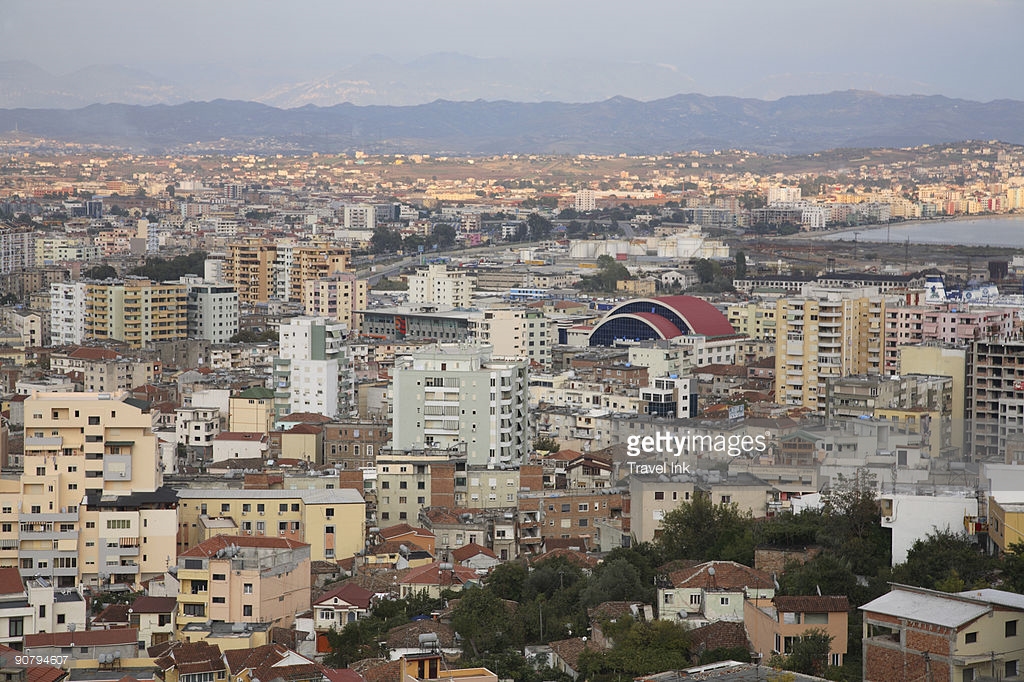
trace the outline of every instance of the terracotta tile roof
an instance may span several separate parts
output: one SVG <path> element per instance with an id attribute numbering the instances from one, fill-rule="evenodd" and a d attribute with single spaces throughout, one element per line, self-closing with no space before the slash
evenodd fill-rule
<path id="1" fill-rule="evenodd" d="M 25 592 L 25 586 L 20 574 L 20 570 L 15 567 L 0 568 L 0 594 L 17 594 Z"/>
<path id="2" fill-rule="evenodd" d="M 568 639 L 550 642 L 549 645 L 554 652 L 573 670 L 578 670 L 579 656 L 585 651 L 591 649 L 592 643 L 581 638 L 572 638 Z"/>
<path id="3" fill-rule="evenodd" d="M 577 550 L 565 548 L 557 548 L 543 553 L 531 559 L 531 563 L 538 563 L 554 557 L 562 557 L 582 568 L 587 569 L 594 569 L 600 562 L 600 560 L 583 552 Z"/>
<path id="4" fill-rule="evenodd" d="M 224 653 L 224 658 L 227 664 L 229 673 L 234 676 L 247 669 L 254 669 L 262 666 L 271 665 L 280 661 L 287 656 L 288 650 L 283 646 L 276 644 L 269 644 L 247 649 L 229 650 Z"/>
<path id="5" fill-rule="evenodd" d="M 225 431 L 219 433 L 215 438 L 215 440 L 232 441 L 263 441 L 267 438 L 266 434 L 258 432 L 235 432 Z"/>
<path id="6" fill-rule="evenodd" d="M 163 597 L 143 596 L 136 599 L 131 606 L 133 613 L 158 614 L 164 614 L 171 613 L 176 608 L 177 600 L 173 597 Z"/>
<path id="7" fill-rule="evenodd" d="M 774 587 L 774 583 L 770 575 L 735 562 L 727 561 L 712 561 L 697 565 L 691 569 L 685 569 L 670 574 L 669 579 L 676 588 L 697 587 L 708 589 L 722 589 L 739 590 L 745 588 L 770 589 Z M 708 571 L 713 566 L 715 570 L 714 575 L 710 575 Z"/>
<path id="8" fill-rule="evenodd" d="M 692 630 L 688 633 L 694 648 L 697 652 L 724 648 L 750 648 L 745 626 L 742 622 L 716 621 Z"/>
<path id="9" fill-rule="evenodd" d="M 549 551 L 560 549 L 568 549 L 578 551 L 585 551 L 589 549 L 589 539 L 584 537 L 557 538 L 551 537 L 545 537 L 544 540 L 545 549 Z"/>
<path id="10" fill-rule="evenodd" d="M 25 635 L 24 640 L 25 649 L 40 647 L 71 647 L 73 642 L 75 646 L 87 647 L 94 646 L 121 645 L 119 644 L 137 646 L 138 638 L 138 630 L 134 628 L 120 628 L 107 630 L 80 630 L 76 632 L 48 633 L 41 633 Z"/>
<path id="11" fill-rule="evenodd" d="M 455 631 L 451 626 L 444 623 L 432 620 L 418 620 L 398 626 L 388 631 L 386 638 L 388 647 L 392 649 L 407 648 L 420 648 L 419 638 L 421 634 L 433 633 L 437 635 L 440 647 L 447 649 L 455 646 Z"/>
<path id="12" fill-rule="evenodd" d="M 93 620 L 93 622 L 100 623 L 128 623 L 128 611 L 129 605 L 113 603 L 106 606 Z"/>
<path id="13" fill-rule="evenodd" d="M 373 592 L 353 583 L 345 583 L 328 592 L 315 601 L 313 605 L 328 605 L 335 597 L 358 608 L 364 609 L 368 609 L 374 593 Z"/>
<path id="14" fill-rule="evenodd" d="M 632 607 L 636 605 L 642 615 L 644 605 L 642 602 L 630 601 L 606 601 L 588 609 L 588 615 L 591 620 L 613 620 L 622 617 L 633 615 Z"/>
<path id="15" fill-rule="evenodd" d="M 313 424 L 305 423 L 301 423 L 281 433 L 288 434 L 320 434 L 322 430 L 320 427 Z"/>
<path id="16" fill-rule="evenodd" d="M 478 577 L 473 569 L 457 565 L 450 571 L 440 571 L 440 562 L 433 563 L 409 570 L 404 577 L 400 580 L 401 584 L 422 585 L 451 585 L 462 584 L 478 580 Z"/>
<path id="17" fill-rule="evenodd" d="M 549 455 L 546 459 L 549 460 L 555 460 L 568 462 L 573 460 L 582 455 L 582 453 L 573 450 L 565 449 Z"/>
<path id="18" fill-rule="evenodd" d="M 423 537 L 434 537 L 433 533 L 426 529 L 417 527 L 413 527 L 406 523 L 402 523 L 383 528 L 378 532 L 382 537 L 388 540 L 408 534 L 412 534 Z"/>
<path id="19" fill-rule="evenodd" d="M 845 595 L 831 596 L 807 595 L 809 596 L 775 596 L 773 600 L 777 610 L 781 612 L 806 613 L 821 613 L 848 612 L 850 608 L 848 599 Z"/>
<path id="20" fill-rule="evenodd" d="M 493 559 L 497 559 L 497 555 L 491 550 L 476 543 L 470 543 L 452 551 L 451 553 L 454 560 L 460 563 L 478 555 L 482 554 Z"/>
<path id="21" fill-rule="evenodd" d="M 365 682 L 365 678 L 357 672 L 348 668 L 344 669 L 338 669 L 324 668 L 324 675 L 328 678 L 329 682 Z"/>
<path id="22" fill-rule="evenodd" d="M 27 682 L 58 682 L 65 679 L 69 676 L 69 671 L 62 670 L 58 668 L 43 665 L 41 666 L 29 666 L 25 669 L 26 673 Z M 20 655 L 23 653 L 0 643 L 0 667 L 6 667 L 5 662 L 8 666 L 12 661 L 10 657 Z"/>
<path id="23" fill-rule="evenodd" d="M 118 352 L 108 349 L 93 347 L 77 347 L 67 353 L 67 357 L 71 358 L 89 360 L 107 360 L 116 359 L 121 356 Z"/>
<path id="24" fill-rule="evenodd" d="M 350 668 L 361 674 L 367 682 L 400 682 L 401 666 L 401 661 L 390 661 L 383 659 L 365 659 L 351 664 Z"/>
<path id="25" fill-rule="evenodd" d="M 209 539 L 184 552 L 178 554 L 179 557 L 211 557 L 221 550 L 233 544 L 239 547 L 291 549 L 306 547 L 310 545 L 288 538 L 283 538 L 259 536 L 236 536 L 220 535 Z"/>
<path id="26" fill-rule="evenodd" d="M 171 645 L 166 654 L 157 658 L 154 662 L 157 667 L 164 671 L 175 668 L 179 675 L 206 672 L 212 672 L 225 670 L 226 666 L 219 646 L 210 644 L 206 641 L 190 642 L 174 641 Z"/>

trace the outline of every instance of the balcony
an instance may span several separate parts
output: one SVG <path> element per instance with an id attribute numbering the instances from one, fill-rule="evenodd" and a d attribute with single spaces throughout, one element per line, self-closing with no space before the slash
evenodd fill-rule
<path id="1" fill-rule="evenodd" d="M 55 512 L 45 513 L 26 513 L 22 512 L 18 517 L 18 521 L 22 523 L 27 523 L 50 522 L 54 523 L 67 522 L 77 522 L 79 519 L 78 507 L 74 507 L 64 509 L 59 513 Z"/>

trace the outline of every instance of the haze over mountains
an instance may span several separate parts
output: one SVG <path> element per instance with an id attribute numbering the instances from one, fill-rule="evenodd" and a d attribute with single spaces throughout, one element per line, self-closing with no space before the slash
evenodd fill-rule
<path id="1" fill-rule="evenodd" d="M 190 76 L 188 87 L 137 69 L 119 66 L 93 66 L 59 77 L 23 61 L 0 62 L 0 136 L 10 133 L 152 151 L 176 150 L 186 146 L 233 151 L 252 149 L 284 151 L 487 154 L 502 153 L 653 153 L 692 149 L 742 148 L 760 152 L 800 153 L 840 147 L 899 147 L 973 139 L 1024 143 L 1024 101 L 1000 100 L 984 103 L 932 95 L 893 96 L 855 90 L 768 100 L 686 94 L 691 78 L 673 67 L 621 62 L 598 65 L 583 61 L 563 61 L 535 69 L 515 59 L 482 59 L 442 52 L 405 63 L 375 56 L 308 82 L 276 80 L 266 73 L 207 73 L 207 78 Z"/>

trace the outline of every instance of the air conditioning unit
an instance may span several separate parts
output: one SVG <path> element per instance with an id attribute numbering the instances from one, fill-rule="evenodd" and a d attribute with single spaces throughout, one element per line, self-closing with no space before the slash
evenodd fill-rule
<path id="1" fill-rule="evenodd" d="M 282 530 L 280 530 L 279 533 L 280 535 L 284 535 L 286 531 Z"/>
<path id="2" fill-rule="evenodd" d="M 245 531 L 247 535 L 252 535 L 252 530 L 247 530 Z"/>
<path id="3" fill-rule="evenodd" d="M 887 523 L 891 523 L 892 522 L 894 517 L 890 516 L 887 516 L 883 517 L 883 522 Z"/>
<path id="4" fill-rule="evenodd" d="M 264 512 L 262 511 L 260 512 L 259 513 L 260 516 L 264 516 Z"/>

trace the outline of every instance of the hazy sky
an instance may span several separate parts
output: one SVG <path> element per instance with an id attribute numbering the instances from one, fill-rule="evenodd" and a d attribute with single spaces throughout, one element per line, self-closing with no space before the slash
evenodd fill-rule
<path id="1" fill-rule="evenodd" d="M 129 0 L 0 0 L 0 60 L 26 60 L 59 75 L 93 64 L 118 64 L 140 68 L 181 83 L 230 84 L 231 79 L 262 74 L 268 82 L 317 79 L 370 55 L 381 54 L 405 61 L 436 52 L 454 52 L 480 57 L 664 64 L 677 71 L 690 92 L 774 98 L 785 95 L 853 88 L 900 94 L 938 94 L 982 100 L 1002 98 L 1024 99 L 1024 79 L 1017 76 L 1024 0 L 704 0 L 621 1 L 597 0 L 445 0 L 348 2 L 341 0 L 178 0 L 170 3 Z"/>

